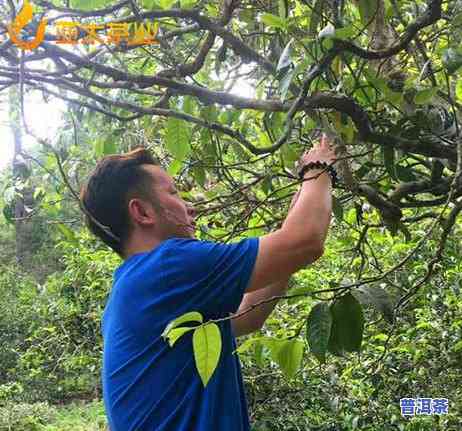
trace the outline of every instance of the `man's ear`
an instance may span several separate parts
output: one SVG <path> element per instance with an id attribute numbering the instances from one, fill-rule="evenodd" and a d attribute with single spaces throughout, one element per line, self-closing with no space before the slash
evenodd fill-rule
<path id="1" fill-rule="evenodd" d="M 156 214 L 151 204 L 143 199 L 138 198 L 134 198 L 129 200 L 128 207 L 128 213 L 132 224 L 137 224 L 146 227 L 154 225 L 156 221 Z"/>

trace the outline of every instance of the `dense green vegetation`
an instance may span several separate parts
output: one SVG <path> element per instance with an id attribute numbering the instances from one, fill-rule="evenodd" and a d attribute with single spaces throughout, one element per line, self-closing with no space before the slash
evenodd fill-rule
<path id="1" fill-rule="evenodd" d="M 462 398 L 459 382 L 462 362 L 462 305 L 460 301 L 460 241 L 450 240 L 442 271 L 420 291 L 410 307 L 397 319 L 392 338 L 387 342 L 392 327 L 372 308 L 365 308 L 366 325 L 361 355 L 349 354 L 344 358 L 328 357 L 326 365 L 320 366 L 307 347 L 294 379 L 288 380 L 271 357 L 271 351 L 262 343 L 249 344 L 249 340 L 269 337 L 280 340 L 294 336 L 303 341 L 307 329 L 301 324 L 316 301 L 303 296 L 282 301 L 263 329 L 239 341 L 249 404 L 256 430 L 289 429 L 349 429 L 384 430 L 395 424 L 396 429 L 412 430 L 459 429 Z M 14 266 L 14 261 L 3 255 L 0 285 L 3 293 L 0 313 L 1 341 L 0 429 L 29 430 L 96 430 L 104 420 L 102 402 L 61 407 L 76 399 L 86 402 L 100 399 L 99 365 L 101 359 L 100 314 L 110 287 L 111 273 L 118 263 L 118 258 L 95 242 L 86 231 L 77 232 L 71 241 L 51 225 L 48 235 L 55 235 L 54 250 L 38 250 L 37 266 L 50 273 L 42 284 L 34 279 L 34 275 Z M 312 291 L 339 277 L 351 254 L 344 251 L 358 238 L 346 236 L 341 223 L 332 230 L 324 256 L 312 267 L 296 274 L 289 295 Z M 405 420 L 400 416 L 399 399 L 410 396 L 447 397 L 450 401 L 450 415 Z M 390 267 L 414 245 L 395 240 L 386 231 L 370 237 L 371 243 L 382 247 L 381 263 Z M 398 290 L 410 276 L 421 273 L 434 248 L 435 242 L 430 241 L 407 269 L 396 274 L 389 282 Z M 14 247 L 13 227 L 2 224 L 2 250 L 7 251 Z M 57 268 L 49 268 L 50 254 L 58 258 Z M 453 234 L 456 239 L 462 228 L 459 224 Z M 345 223 L 355 214 L 346 213 Z"/>
<path id="2" fill-rule="evenodd" d="M 341 184 L 334 192 L 334 215 L 324 255 L 313 265 L 291 277 L 289 289 L 262 330 L 238 340 L 253 431 L 306 430 L 425 431 L 462 429 L 462 316 L 461 287 L 462 127 L 462 1 L 383 0 L 211 1 L 139 0 L 114 4 L 106 0 L 36 1 L 35 12 L 67 14 L 72 7 L 74 22 L 89 24 L 105 19 L 129 19 L 133 15 L 159 22 L 158 44 L 140 47 L 84 45 L 73 51 L 55 43 L 49 28 L 46 41 L 33 51 L 22 51 L 9 40 L 4 29 L 20 9 L 13 0 L 0 14 L 0 68 L 0 99 L 14 139 L 14 161 L 0 173 L 0 393 L 0 431 L 104 430 L 106 426 L 100 380 L 102 342 L 100 330 L 101 316 L 119 258 L 85 229 L 76 196 L 87 176 L 101 157 L 145 145 L 177 181 L 183 198 L 197 206 L 198 239 L 226 241 L 262 235 L 280 226 L 298 182 L 293 172 L 294 163 L 316 140 L 320 130 L 328 131 L 335 142 Z M 33 146 L 24 144 L 32 128 L 28 101 L 31 96 L 43 99 L 43 111 L 59 97 L 67 102 L 58 136 L 35 139 Z M 403 417 L 400 408 L 401 398 L 448 398 L 448 414 Z"/>

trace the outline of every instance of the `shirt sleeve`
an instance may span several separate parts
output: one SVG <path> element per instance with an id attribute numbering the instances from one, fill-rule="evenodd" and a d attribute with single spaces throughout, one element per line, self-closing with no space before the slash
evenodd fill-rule
<path id="1" fill-rule="evenodd" d="M 163 277 L 170 289 L 182 296 L 182 301 L 187 301 L 189 309 L 200 311 L 206 315 L 224 316 L 237 311 L 251 277 L 258 252 L 259 239 L 255 237 L 229 244 L 191 239 L 175 238 L 171 243 L 165 256 L 165 264 Z"/>

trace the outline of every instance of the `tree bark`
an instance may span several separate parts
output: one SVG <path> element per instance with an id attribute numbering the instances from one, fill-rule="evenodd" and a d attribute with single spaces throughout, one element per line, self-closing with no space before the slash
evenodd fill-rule
<path id="1" fill-rule="evenodd" d="M 33 197 L 33 191 L 30 184 L 27 181 L 29 168 L 21 156 L 22 146 L 23 145 L 20 119 L 19 96 L 17 88 L 11 87 L 9 94 L 9 110 L 10 128 L 12 133 L 14 145 L 14 154 L 12 164 L 12 169 L 16 194 L 14 215 L 15 219 L 16 241 L 16 260 L 19 265 L 24 268 L 28 268 L 32 260 L 33 251 L 32 248 L 32 236 L 33 224 L 31 218 L 27 218 L 27 208 L 32 208 L 34 202 Z"/>

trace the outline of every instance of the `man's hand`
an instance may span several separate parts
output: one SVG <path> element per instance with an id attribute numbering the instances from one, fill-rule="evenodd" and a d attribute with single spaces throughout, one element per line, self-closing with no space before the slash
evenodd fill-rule
<path id="1" fill-rule="evenodd" d="M 314 145 L 311 149 L 303 154 L 297 164 L 297 168 L 300 168 L 308 163 L 317 161 L 324 162 L 330 164 L 336 160 L 336 156 L 334 151 L 331 146 L 332 142 L 328 140 L 327 135 L 323 134 L 320 141 Z"/>
<path id="2" fill-rule="evenodd" d="M 331 147 L 332 142 L 328 140 L 327 136 L 323 134 L 320 141 L 311 149 L 303 154 L 300 159 L 296 164 L 297 170 L 306 164 L 313 161 L 318 161 L 330 163 L 336 160 L 336 156 L 335 153 Z M 289 211 L 293 208 L 299 196 L 301 191 L 301 186 L 294 195 L 292 199 L 291 203 L 289 207 Z"/>

